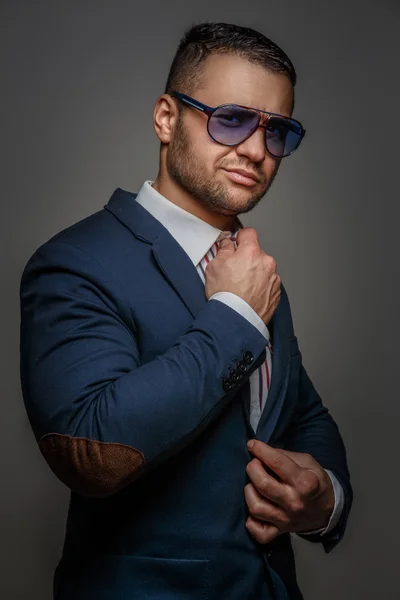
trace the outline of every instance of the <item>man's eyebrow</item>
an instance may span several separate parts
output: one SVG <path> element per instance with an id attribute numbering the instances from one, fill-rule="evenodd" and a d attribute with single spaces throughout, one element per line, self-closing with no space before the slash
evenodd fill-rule
<path id="1" fill-rule="evenodd" d="M 290 116 L 285 114 L 284 112 L 277 112 L 269 110 L 268 110 L 265 108 L 258 108 L 253 106 L 245 105 L 239 105 L 247 108 L 255 110 L 258 110 L 264 113 L 269 113 L 283 116 L 287 118 L 290 118 Z"/>

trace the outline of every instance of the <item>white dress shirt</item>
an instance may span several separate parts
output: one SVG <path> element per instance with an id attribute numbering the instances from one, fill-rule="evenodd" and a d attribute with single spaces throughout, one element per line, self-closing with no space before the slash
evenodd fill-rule
<path id="1" fill-rule="evenodd" d="M 183 209 L 167 199 L 152 187 L 153 181 L 148 180 L 144 182 L 135 200 L 163 225 L 186 253 L 195 267 L 204 283 L 204 278 L 200 264 L 204 257 L 217 240 L 231 235 L 231 231 L 222 231 Z M 226 291 L 213 294 L 210 298 L 225 303 L 244 317 L 264 335 L 267 347 L 269 345 L 270 336 L 268 328 L 260 317 L 245 300 L 235 294 Z M 335 506 L 327 527 L 307 533 L 319 533 L 323 535 L 332 530 L 338 522 L 343 509 L 344 501 L 344 493 L 342 487 L 332 471 L 326 470 L 332 481 L 335 497 Z M 259 377 L 257 370 L 249 377 L 250 387 L 250 422 L 255 432 L 261 414 L 258 396 Z M 271 373 L 271 355 L 267 348 L 267 359 L 269 368 Z M 237 229 L 243 226 L 237 217 Z"/>

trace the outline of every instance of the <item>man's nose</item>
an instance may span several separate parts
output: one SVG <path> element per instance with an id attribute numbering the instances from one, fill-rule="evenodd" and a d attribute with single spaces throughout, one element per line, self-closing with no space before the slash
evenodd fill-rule
<path id="1" fill-rule="evenodd" d="M 258 127 L 254 133 L 247 139 L 238 145 L 236 148 L 237 155 L 246 156 L 253 162 L 260 162 L 264 160 L 266 151 L 265 142 L 265 129 L 262 127 Z"/>

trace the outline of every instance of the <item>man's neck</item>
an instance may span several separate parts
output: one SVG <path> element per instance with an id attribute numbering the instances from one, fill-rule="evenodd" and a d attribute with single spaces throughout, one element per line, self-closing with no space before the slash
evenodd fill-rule
<path id="1" fill-rule="evenodd" d="M 235 220 L 235 215 L 222 215 L 209 210 L 192 196 L 188 194 L 168 178 L 163 178 L 159 173 L 152 186 L 157 191 L 171 202 L 202 220 L 219 229 L 225 231 L 232 230 Z"/>

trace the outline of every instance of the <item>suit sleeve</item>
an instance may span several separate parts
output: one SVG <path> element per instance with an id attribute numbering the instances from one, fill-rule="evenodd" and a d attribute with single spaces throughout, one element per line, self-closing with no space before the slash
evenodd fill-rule
<path id="1" fill-rule="evenodd" d="M 265 355 L 266 338 L 247 320 L 232 308 L 216 300 L 208 301 L 188 329 L 166 352 L 143 364 L 140 359 L 138 330 L 127 325 L 133 318 L 127 316 L 129 305 L 110 272 L 80 248 L 58 241 L 51 241 L 37 250 L 25 267 L 20 286 L 21 313 L 20 368 L 23 397 L 30 421 L 41 451 L 52 470 L 72 491 L 88 496 L 103 497 L 117 492 L 143 473 L 182 449 L 208 425 L 234 397 Z M 248 371 L 228 390 L 226 380 L 237 359 L 245 357 Z"/>
<path id="2" fill-rule="evenodd" d="M 300 365 L 294 377 L 295 387 L 292 392 L 296 398 L 295 408 L 291 416 L 290 421 L 284 429 L 283 438 L 284 447 L 290 451 L 310 454 L 324 469 L 331 472 L 335 477 L 340 485 L 344 495 L 340 500 L 340 518 L 334 527 L 322 535 L 320 531 L 309 534 L 304 534 L 304 538 L 311 542 L 322 543 L 326 552 L 330 552 L 341 540 L 345 532 L 348 517 L 352 504 L 353 494 L 347 462 L 346 450 L 337 425 L 328 410 L 324 405 L 303 364 L 300 351 Z M 287 330 L 289 338 L 294 336 L 293 324 L 289 300 L 286 290 L 282 283 L 281 288 L 282 295 L 281 299 Z"/>
<path id="3" fill-rule="evenodd" d="M 339 542 L 343 537 L 352 502 L 353 495 L 348 467 L 345 447 L 337 425 L 322 401 L 311 381 L 303 365 L 301 365 L 299 380 L 299 399 L 298 408 L 292 419 L 291 424 L 285 435 L 285 448 L 292 451 L 310 454 L 325 469 L 330 471 L 334 474 L 341 485 L 344 493 L 344 501 L 342 513 L 338 523 L 331 531 L 322 536 L 318 533 L 313 535 L 303 535 L 308 541 L 322 543 L 326 552 L 330 552 Z"/>

